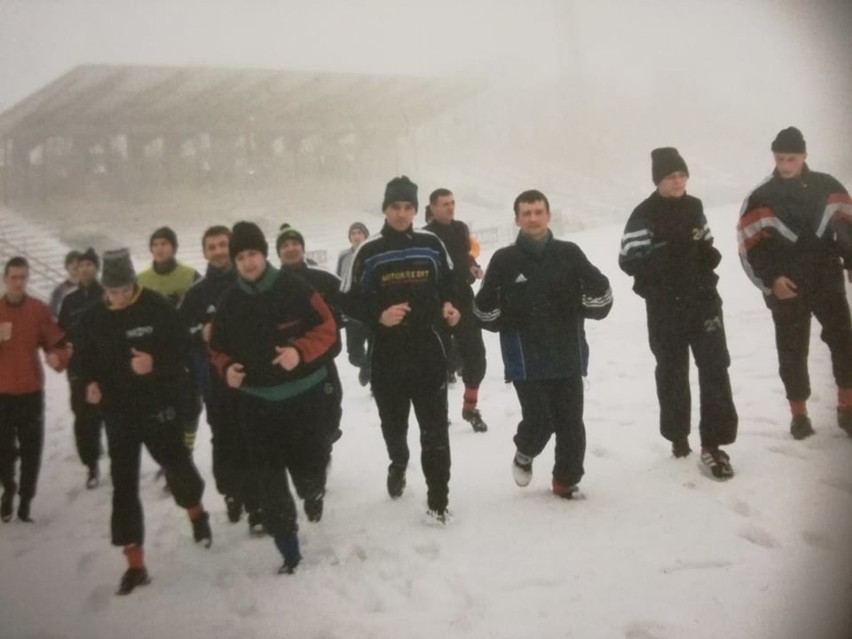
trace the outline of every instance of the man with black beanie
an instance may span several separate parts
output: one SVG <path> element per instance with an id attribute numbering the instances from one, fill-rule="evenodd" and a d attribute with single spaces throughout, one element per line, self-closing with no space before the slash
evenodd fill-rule
<path id="1" fill-rule="evenodd" d="M 153 259 L 151 267 L 139 273 L 137 280 L 140 286 L 153 290 L 161 294 L 177 307 L 190 287 L 202 277 L 194 268 L 176 260 L 178 245 L 177 235 L 174 230 L 166 225 L 155 230 L 149 238 L 149 247 Z"/>
<path id="2" fill-rule="evenodd" d="M 273 266 L 267 261 L 268 245 L 260 227 L 250 222 L 238 222 L 232 229 L 230 253 L 238 274 L 235 284 L 223 294 L 213 319 L 210 346 L 214 366 L 230 387 L 239 390 L 242 424 L 248 440 L 250 455 L 259 477 L 261 506 L 267 528 L 284 560 L 279 573 L 292 573 L 301 560 L 295 501 L 289 489 L 288 471 L 298 495 L 304 500 L 305 513 L 310 521 L 318 522 L 322 515 L 329 450 L 326 428 L 328 402 L 324 400 L 329 361 L 338 346 L 337 328 L 331 312 L 319 294 L 298 278 Z"/>
<path id="3" fill-rule="evenodd" d="M 745 272 L 761 291 L 774 321 L 780 374 L 792 414 L 790 432 L 798 441 L 815 433 L 806 407 L 811 390 L 807 364 L 811 317 L 815 317 L 823 327 L 821 338 L 829 347 L 837 390 L 837 424 L 852 437 L 852 325 L 843 276 L 844 269 L 852 282 L 852 200 L 846 189 L 832 175 L 812 171 L 807 164 L 806 142 L 799 128 L 787 127 L 779 132 L 771 144 L 775 165 L 773 173 L 746 198 L 738 224 L 739 253 Z"/>
<path id="4" fill-rule="evenodd" d="M 316 265 L 308 264 L 305 253 L 305 239 L 301 232 L 291 226 L 287 226 L 279 231 L 276 241 L 276 246 L 283 271 L 301 278 L 311 287 L 318 292 L 333 314 L 338 332 L 337 346 L 332 353 L 326 364 L 329 373 L 325 388 L 325 398 L 328 402 L 328 427 L 329 447 L 343 435 L 341 429 L 343 389 L 334 359 L 340 353 L 340 328 L 343 322 L 340 306 L 340 293 L 341 279 L 334 274 Z"/>
<path id="5" fill-rule="evenodd" d="M 101 438 L 103 427 L 103 420 L 99 407 L 86 402 L 86 386 L 81 377 L 79 357 L 74 356 L 73 351 L 67 372 L 70 390 L 71 409 L 74 415 L 74 432 L 76 445 L 80 461 L 89 469 L 85 487 L 92 489 L 99 485 L 100 473 L 98 462 L 102 451 Z M 101 301 L 105 291 L 97 279 L 100 263 L 99 256 L 90 246 L 78 259 L 78 287 L 63 300 L 57 324 L 66 332 L 67 340 L 73 345 L 82 343 L 82 332 L 81 318 L 88 308 Z"/>
<path id="6" fill-rule="evenodd" d="M 726 479 L 734 476 L 729 457 L 719 446 L 732 443 L 736 437 L 738 418 L 733 402 L 728 370 L 730 363 L 723 323 L 722 302 L 716 288 L 718 278 L 714 272 L 722 256 L 713 245 L 713 237 L 704 214 L 701 200 L 685 193 L 689 172 L 685 161 L 674 147 L 664 147 L 652 150 L 652 179 L 657 189 L 634 209 L 625 227 L 619 257 L 619 267 L 635 278 L 633 290 L 646 300 L 649 342 L 656 361 L 656 386 L 660 409 L 659 427 L 661 435 L 671 442 L 673 455 L 678 458 L 689 456 L 691 449 L 689 445 L 691 403 L 689 380 L 689 352 L 691 348 L 699 372 L 701 461 L 716 479 Z"/>
<path id="7" fill-rule="evenodd" d="M 406 471 L 410 455 L 407 440 L 409 414 L 412 404 L 420 427 L 421 465 L 426 479 L 428 516 L 439 524 L 448 522 L 448 487 L 451 463 L 447 413 L 446 357 L 437 328 L 444 324 L 455 326 L 461 317 L 452 303 L 453 295 L 452 265 L 442 242 L 434 234 L 414 229 L 412 223 L 418 208 L 417 185 L 404 175 L 388 182 L 382 204 L 385 220 L 382 230 L 359 247 L 343 285 L 345 313 L 365 323 L 374 335 L 371 353 L 371 385 L 380 416 L 382 432 L 390 460 L 387 478 L 387 490 L 392 499 L 401 497 L 406 484 Z"/>

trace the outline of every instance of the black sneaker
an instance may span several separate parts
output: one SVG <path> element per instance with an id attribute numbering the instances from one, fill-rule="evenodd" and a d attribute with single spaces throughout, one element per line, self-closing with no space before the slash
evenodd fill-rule
<path id="1" fill-rule="evenodd" d="M 304 510 L 307 517 L 310 522 L 318 522 L 321 520 L 323 512 L 323 506 L 324 490 L 316 495 L 305 499 L 304 504 Z"/>
<path id="2" fill-rule="evenodd" d="M 293 574 L 296 568 L 301 561 L 302 557 L 300 553 L 299 538 L 294 534 L 286 538 L 276 537 L 275 544 L 284 559 L 284 564 L 278 569 L 278 574 Z"/>
<path id="3" fill-rule="evenodd" d="M 406 468 L 394 464 L 390 464 L 388 469 L 387 482 L 387 490 L 390 497 L 395 499 L 401 497 L 406 486 Z"/>
<path id="4" fill-rule="evenodd" d="M 725 452 L 718 448 L 702 448 L 701 457 L 701 461 L 709 470 L 714 478 L 724 480 L 731 478 L 734 474 L 729 457 Z"/>
<path id="5" fill-rule="evenodd" d="M 212 532 L 209 523 L 209 514 L 205 511 L 196 519 L 191 519 L 194 540 L 197 544 L 201 544 L 206 548 L 210 548 L 212 544 Z"/>
<path id="6" fill-rule="evenodd" d="M 487 432 L 488 428 L 487 424 L 482 420 L 480 412 L 478 409 L 463 409 L 462 414 L 463 419 L 471 424 L 474 432 L 480 433 Z"/>
<path id="7" fill-rule="evenodd" d="M 675 458 L 684 458 L 691 454 L 692 450 L 688 442 L 688 438 L 685 437 L 672 441 L 672 453 Z"/>
<path id="8" fill-rule="evenodd" d="M 86 488 L 90 490 L 95 488 L 99 486 L 99 477 L 100 477 L 98 465 L 96 464 L 88 468 L 89 470 L 86 482 Z"/>
<path id="9" fill-rule="evenodd" d="M 267 530 L 265 526 L 265 519 L 262 511 L 258 509 L 258 510 L 249 511 L 248 516 L 249 531 L 251 536 L 260 537 L 267 534 Z"/>
<path id="10" fill-rule="evenodd" d="M 837 418 L 838 426 L 852 436 L 852 406 L 837 406 Z"/>
<path id="11" fill-rule="evenodd" d="M 518 486 L 523 487 L 528 486 L 532 478 L 532 466 L 533 458 L 523 454 L 518 450 L 513 458 L 512 469 L 513 479 Z"/>
<path id="12" fill-rule="evenodd" d="M 17 515 L 19 520 L 23 522 L 30 523 L 34 523 L 30 515 L 30 500 L 21 499 L 18 508 Z"/>
<path id="13" fill-rule="evenodd" d="M 151 581 L 146 568 L 128 568 L 122 576 L 119 588 L 116 592 L 117 595 L 125 595 L 129 594 L 138 586 L 148 585 Z"/>
<path id="14" fill-rule="evenodd" d="M 802 440 L 816 433 L 815 432 L 812 426 L 810 418 L 806 415 L 796 415 L 791 419 L 790 431 L 795 440 Z"/>
<path id="15" fill-rule="evenodd" d="M 5 490 L 0 498 L 0 520 L 5 523 L 11 521 L 13 513 L 14 488 L 13 490 Z"/>
<path id="16" fill-rule="evenodd" d="M 367 386 L 370 382 L 371 375 L 369 366 L 363 366 L 359 368 L 358 378 L 359 384 L 363 387 Z"/>
<path id="17" fill-rule="evenodd" d="M 228 520 L 232 523 L 238 523 L 242 515 L 243 505 L 238 498 L 231 496 L 225 496 L 225 502 Z"/>

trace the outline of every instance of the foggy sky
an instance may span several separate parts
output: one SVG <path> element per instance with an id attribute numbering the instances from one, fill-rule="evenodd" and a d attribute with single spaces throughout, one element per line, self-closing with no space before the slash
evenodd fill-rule
<path id="1" fill-rule="evenodd" d="M 851 3 L 844 0 L 644 0 L 640 3 L 626 0 L 466 0 L 462 1 L 368 0 L 272 1 L 191 0 L 138 2 L 126 0 L 0 0 L 0 112 L 81 63 L 194 65 L 408 74 L 473 74 L 485 76 L 498 93 L 483 105 L 481 118 L 501 127 L 541 122 L 540 113 L 550 108 L 552 121 L 544 139 L 562 140 L 567 154 L 588 154 L 590 171 L 620 170 L 619 163 L 645 166 L 650 148 L 671 144 L 706 166 L 755 166 L 753 178 L 766 172 L 768 144 L 779 129 L 794 123 L 804 131 L 811 154 L 822 168 L 852 175 L 852 116 Z"/>

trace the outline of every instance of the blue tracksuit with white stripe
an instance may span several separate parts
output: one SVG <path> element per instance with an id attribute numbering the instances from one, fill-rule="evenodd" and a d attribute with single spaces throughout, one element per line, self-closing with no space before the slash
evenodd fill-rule
<path id="1" fill-rule="evenodd" d="M 519 452 L 533 458 L 541 452 L 552 434 L 556 435 L 556 457 L 553 473 L 554 479 L 566 484 L 577 484 L 584 473 L 585 434 L 583 408 L 581 319 L 604 319 L 612 307 L 612 296 L 608 280 L 586 257 L 576 244 L 555 239 L 549 233 L 545 239 L 537 241 L 520 234 L 513 245 L 499 249 L 492 257 L 475 301 L 475 311 L 485 328 L 499 332 L 506 380 L 513 382 L 522 408 L 522 418 L 514 440 Z"/>
<path id="2" fill-rule="evenodd" d="M 690 432 L 689 352 L 691 348 L 699 374 L 701 408 L 699 428 L 702 446 L 710 448 L 735 441 L 738 419 L 732 398 L 728 370 L 730 360 L 725 337 L 721 300 L 716 288 L 718 278 L 714 271 L 722 257 L 713 244 L 713 237 L 704 214 L 701 200 L 687 194 L 677 198 L 664 198 L 656 191 L 636 207 L 628 220 L 621 243 L 619 266 L 634 279 L 634 291 L 645 299 L 650 346 L 657 363 L 655 374 L 660 411 L 660 433 L 671 442 L 687 437 Z"/>

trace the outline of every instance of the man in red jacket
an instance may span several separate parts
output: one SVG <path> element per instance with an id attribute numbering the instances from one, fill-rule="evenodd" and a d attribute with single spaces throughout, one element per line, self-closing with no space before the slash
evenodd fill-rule
<path id="1" fill-rule="evenodd" d="M 5 264 L 3 281 L 6 292 L 0 300 L 0 479 L 4 488 L 0 504 L 0 519 L 5 522 L 11 521 L 15 490 L 19 491 L 18 519 L 30 523 L 30 504 L 35 495 L 44 439 L 44 374 L 38 355 L 39 348 L 45 351 L 47 364 L 56 371 L 64 370 L 69 357 L 64 334 L 55 321 L 47 305 L 27 295 L 26 287 L 29 276 L 29 265 L 24 257 L 13 257 Z M 15 461 L 19 453 L 21 459 L 20 484 L 15 483 Z"/>

